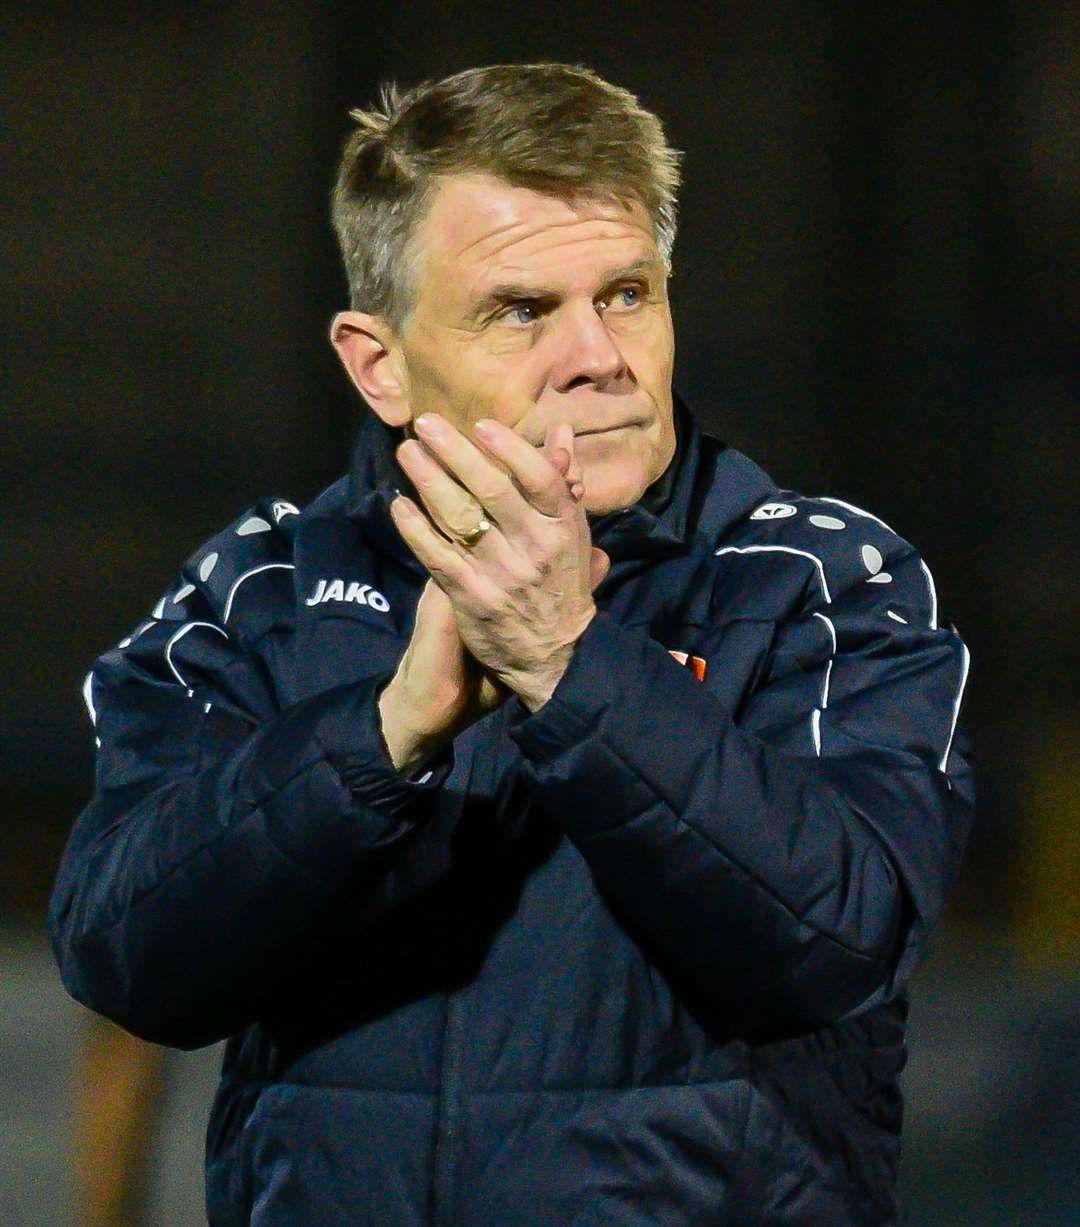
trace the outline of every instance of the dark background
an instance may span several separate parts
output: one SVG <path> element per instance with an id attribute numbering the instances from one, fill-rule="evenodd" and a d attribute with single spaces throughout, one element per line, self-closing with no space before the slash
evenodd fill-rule
<path id="1" fill-rule="evenodd" d="M 325 205 L 350 106 L 370 103 L 380 80 L 409 83 L 487 62 L 552 58 L 589 64 L 657 110 L 686 163 L 673 293 L 679 351 L 677 382 L 708 427 L 795 489 L 842 497 L 874 511 L 917 545 L 936 576 L 943 621 L 957 624 L 974 657 L 963 717 L 975 740 L 981 815 L 938 955 L 942 1019 L 961 998 L 991 1021 L 1025 995 L 1037 1030 L 1046 996 L 1075 991 L 1080 946 L 1076 551 L 1073 534 L 1080 508 L 1073 458 L 1080 377 L 1080 7 L 1035 1 L 1011 4 L 782 4 L 658 5 L 348 4 L 4 5 L 0 12 L 3 406 L 3 730 L 6 845 L 0 868 L 0 923 L 40 944 L 41 914 L 64 836 L 91 788 L 93 737 L 78 691 L 92 658 L 130 631 L 174 580 L 181 560 L 258 498 L 273 493 L 302 504 L 342 472 L 361 409 L 325 338 L 346 294 Z M 1061 1193 L 1059 1159 L 1008 1171 L 1036 1121 L 1079 1131 L 1074 1072 L 1049 1055 L 979 1153 L 1004 1186 L 1030 1189 L 1030 1214 Z M 1080 1025 L 1064 1022 L 1047 1051 L 1074 1044 Z"/>

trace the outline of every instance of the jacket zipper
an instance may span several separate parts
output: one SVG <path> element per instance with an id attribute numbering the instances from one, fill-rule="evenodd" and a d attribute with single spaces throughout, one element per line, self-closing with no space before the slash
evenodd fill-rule
<path id="1" fill-rule="evenodd" d="M 433 1227 L 457 1227 L 457 1181 L 460 1169 L 462 1141 L 462 1114 L 464 1094 L 462 1070 L 467 1040 L 467 1018 L 470 986 L 465 984 L 447 997 L 447 1013 L 444 1029 L 433 1177 Z M 502 763 L 502 751 L 507 742 L 509 707 L 505 703 L 498 713 L 470 731 L 460 745 L 460 752 L 468 756 L 465 778 L 463 822 L 467 820 L 469 798 L 478 794 L 494 797 Z"/>
<path id="2" fill-rule="evenodd" d="M 460 1120 L 463 1094 L 461 1070 L 464 1053 L 468 985 L 464 985 L 447 996 L 447 1012 L 444 1027 L 435 1147 L 433 1165 L 433 1196 L 432 1227 L 455 1227 L 455 1194 L 460 1152 Z M 473 729 L 455 744 L 455 752 L 467 755 L 464 773 L 463 807 L 462 820 L 467 820 L 468 800 L 473 789 L 478 757 L 478 730 Z"/>
<path id="3" fill-rule="evenodd" d="M 449 996 L 444 1034 L 443 1055 L 434 1164 L 434 1192 L 433 1227 L 454 1227 L 456 1177 L 459 1165 L 459 1134 L 462 1094 L 461 1071 L 465 1034 L 466 1003 L 463 989 Z"/>

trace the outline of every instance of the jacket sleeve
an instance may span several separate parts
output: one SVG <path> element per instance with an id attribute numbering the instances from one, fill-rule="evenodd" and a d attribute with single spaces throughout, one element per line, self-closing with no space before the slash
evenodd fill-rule
<path id="1" fill-rule="evenodd" d="M 99 745 L 95 796 L 72 830 L 49 906 L 50 933 L 65 985 L 75 998 L 148 1040 L 190 1048 L 230 1035 L 254 1019 L 327 941 L 351 931 L 413 890 L 418 843 L 427 838 L 430 797 L 450 769 L 446 760 L 416 784 L 402 779 L 391 765 L 381 738 L 376 702 L 382 675 L 322 693 L 280 710 L 271 694 L 264 661 L 242 641 L 237 627 L 205 609 L 187 622 L 150 619 L 134 640 L 100 658 L 84 687 Z"/>
<path id="2" fill-rule="evenodd" d="M 970 771 L 954 735 L 969 655 L 954 631 L 936 629 L 936 616 L 888 615 L 880 588 L 860 584 L 832 600 L 810 604 L 778 633 L 748 700 L 734 713 L 641 628 L 623 628 L 602 612 L 592 621 L 550 702 L 515 728 L 538 801 L 575 842 L 616 914 L 663 969 L 681 976 L 695 994 L 746 1034 L 793 1034 L 871 1006 L 895 994 L 906 980 L 938 919 L 966 837 L 972 802 Z M 897 592 L 921 580 L 919 560 L 912 555 L 892 567 Z M 708 660 L 708 670 L 725 670 L 721 658 Z"/>

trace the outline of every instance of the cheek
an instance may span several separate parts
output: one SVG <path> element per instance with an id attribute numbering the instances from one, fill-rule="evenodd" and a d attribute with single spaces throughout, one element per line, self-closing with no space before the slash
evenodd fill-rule
<path id="1" fill-rule="evenodd" d="M 651 376 L 658 381 L 666 381 L 670 384 L 674 362 L 674 350 L 673 339 L 670 335 L 654 338 L 647 351 L 647 359 Z"/>
<path id="2" fill-rule="evenodd" d="M 534 407 L 545 384 L 543 374 L 537 375 L 532 365 L 518 356 L 513 359 L 487 354 L 471 365 L 466 364 L 460 375 L 460 385 L 468 398 L 470 420 L 488 417 L 514 429 L 523 421 Z"/>
<path id="3" fill-rule="evenodd" d="M 642 373 L 659 373 L 672 367 L 674 354 L 674 335 L 669 313 L 665 311 L 644 316 L 636 316 L 623 322 L 614 332 L 616 340 L 628 360 L 633 359 L 642 367 Z"/>
<path id="4" fill-rule="evenodd" d="M 453 383 L 444 376 L 448 368 L 445 362 L 441 363 L 425 352 L 411 354 L 408 361 L 409 381 L 409 393 L 415 416 L 426 410 L 438 409 L 453 400 Z"/>
<path id="5" fill-rule="evenodd" d="M 410 393 L 414 416 L 426 410 L 437 411 L 459 426 L 467 426 L 486 416 L 511 425 L 521 413 L 516 408 L 505 370 L 467 353 L 456 353 L 452 355 L 440 355 L 431 361 L 427 356 L 413 363 Z"/>

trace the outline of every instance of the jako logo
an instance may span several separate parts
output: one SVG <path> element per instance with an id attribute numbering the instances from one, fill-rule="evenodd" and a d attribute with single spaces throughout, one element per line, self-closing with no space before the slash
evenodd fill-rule
<path id="1" fill-rule="evenodd" d="M 389 603 L 383 594 L 367 585 L 355 581 L 349 583 L 347 589 L 344 581 L 338 577 L 331 580 L 319 579 L 314 593 L 304 601 L 306 605 L 311 606 L 331 601 L 350 602 L 368 606 L 379 612 L 388 612 Z"/>

